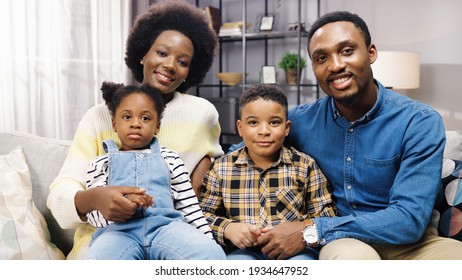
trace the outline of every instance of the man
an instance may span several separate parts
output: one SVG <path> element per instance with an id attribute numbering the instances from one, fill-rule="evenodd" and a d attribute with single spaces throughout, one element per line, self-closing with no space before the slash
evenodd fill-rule
<path id="1" fill-rule="evenodd" d="M 338 217 L 320 217 L 297 223 L 282 223 L 257 239 L 263 252 L 274 258 L 302 250 L 305 246 L 316 247 L 323 245 L 319 259 L 462 259 L 462 242 L 437 236 L 436 228 L 427 228 L 439 184 L 445 140 L 444 126 L 438 113 L 431 108 L 387 89 L 374 79 L 371 66 L 379 55 L 364 21 L 356 15 L 348 12 L 333 12 L 323 16 L 314 23 L 308 35 L 308 52 L 312 62 L 313 71 L 320 86 L 328 96 L 311 104 L 300 105 L 289 112 L 289 118 L 292 122 L 292 128 L 287 141 L 297 149 L 313 156 L 334 188 L 333 194 L 337 204 Z"/>

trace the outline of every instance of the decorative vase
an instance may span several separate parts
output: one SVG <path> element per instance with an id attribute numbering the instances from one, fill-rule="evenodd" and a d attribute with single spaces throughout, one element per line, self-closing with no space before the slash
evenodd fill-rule
<path id="1" fill-rule="evenodd" d="M 297 74 L 297 70 L 296 68 L 292 68 L 290 69 L 285 69 L 285 71 L 286 83 L 290 85 L 296 85 L 300 75 L 300 73 Z"/>

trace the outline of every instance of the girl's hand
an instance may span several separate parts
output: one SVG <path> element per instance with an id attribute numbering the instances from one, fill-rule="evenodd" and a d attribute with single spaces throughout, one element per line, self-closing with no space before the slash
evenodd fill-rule
<path id="1" fill-rule="evenodd" d="M 153 197 L 150 195 L 146 193 L 142 194 L 135 194 L 131 193 L 133 194 L 127 194 L 126 197 L 129 200 L 137 204 L 139 208 L 140 207 L 141 207 L 145 209 L 149 207 L 150 206 L 154 206 L 153 201 Z"/>

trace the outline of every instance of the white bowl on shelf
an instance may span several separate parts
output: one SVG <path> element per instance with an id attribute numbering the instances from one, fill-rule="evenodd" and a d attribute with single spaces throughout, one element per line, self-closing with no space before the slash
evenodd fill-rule
<path id="1" fill-rule="evenodd" d="M 230 86 L 235 86 L 239 84 L 242 81 L 243 75 L 241 72 L 218 72 L 220 73 L 216 73 L 216 77 L 221 81 L 226 84 Z"/>

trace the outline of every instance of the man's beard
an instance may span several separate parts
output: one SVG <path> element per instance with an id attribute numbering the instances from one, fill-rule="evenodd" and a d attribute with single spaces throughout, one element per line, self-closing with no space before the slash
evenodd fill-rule
<path id="1" fill-rule="evenodd" d="M 345 106 L 347 106 L 353 103 L 353 102 L 358 96 L 358 94 L 357 93 L 346 96 L 343 96 L 338 98 L 334 98 L 334 99 L 336 102 Z"/>

